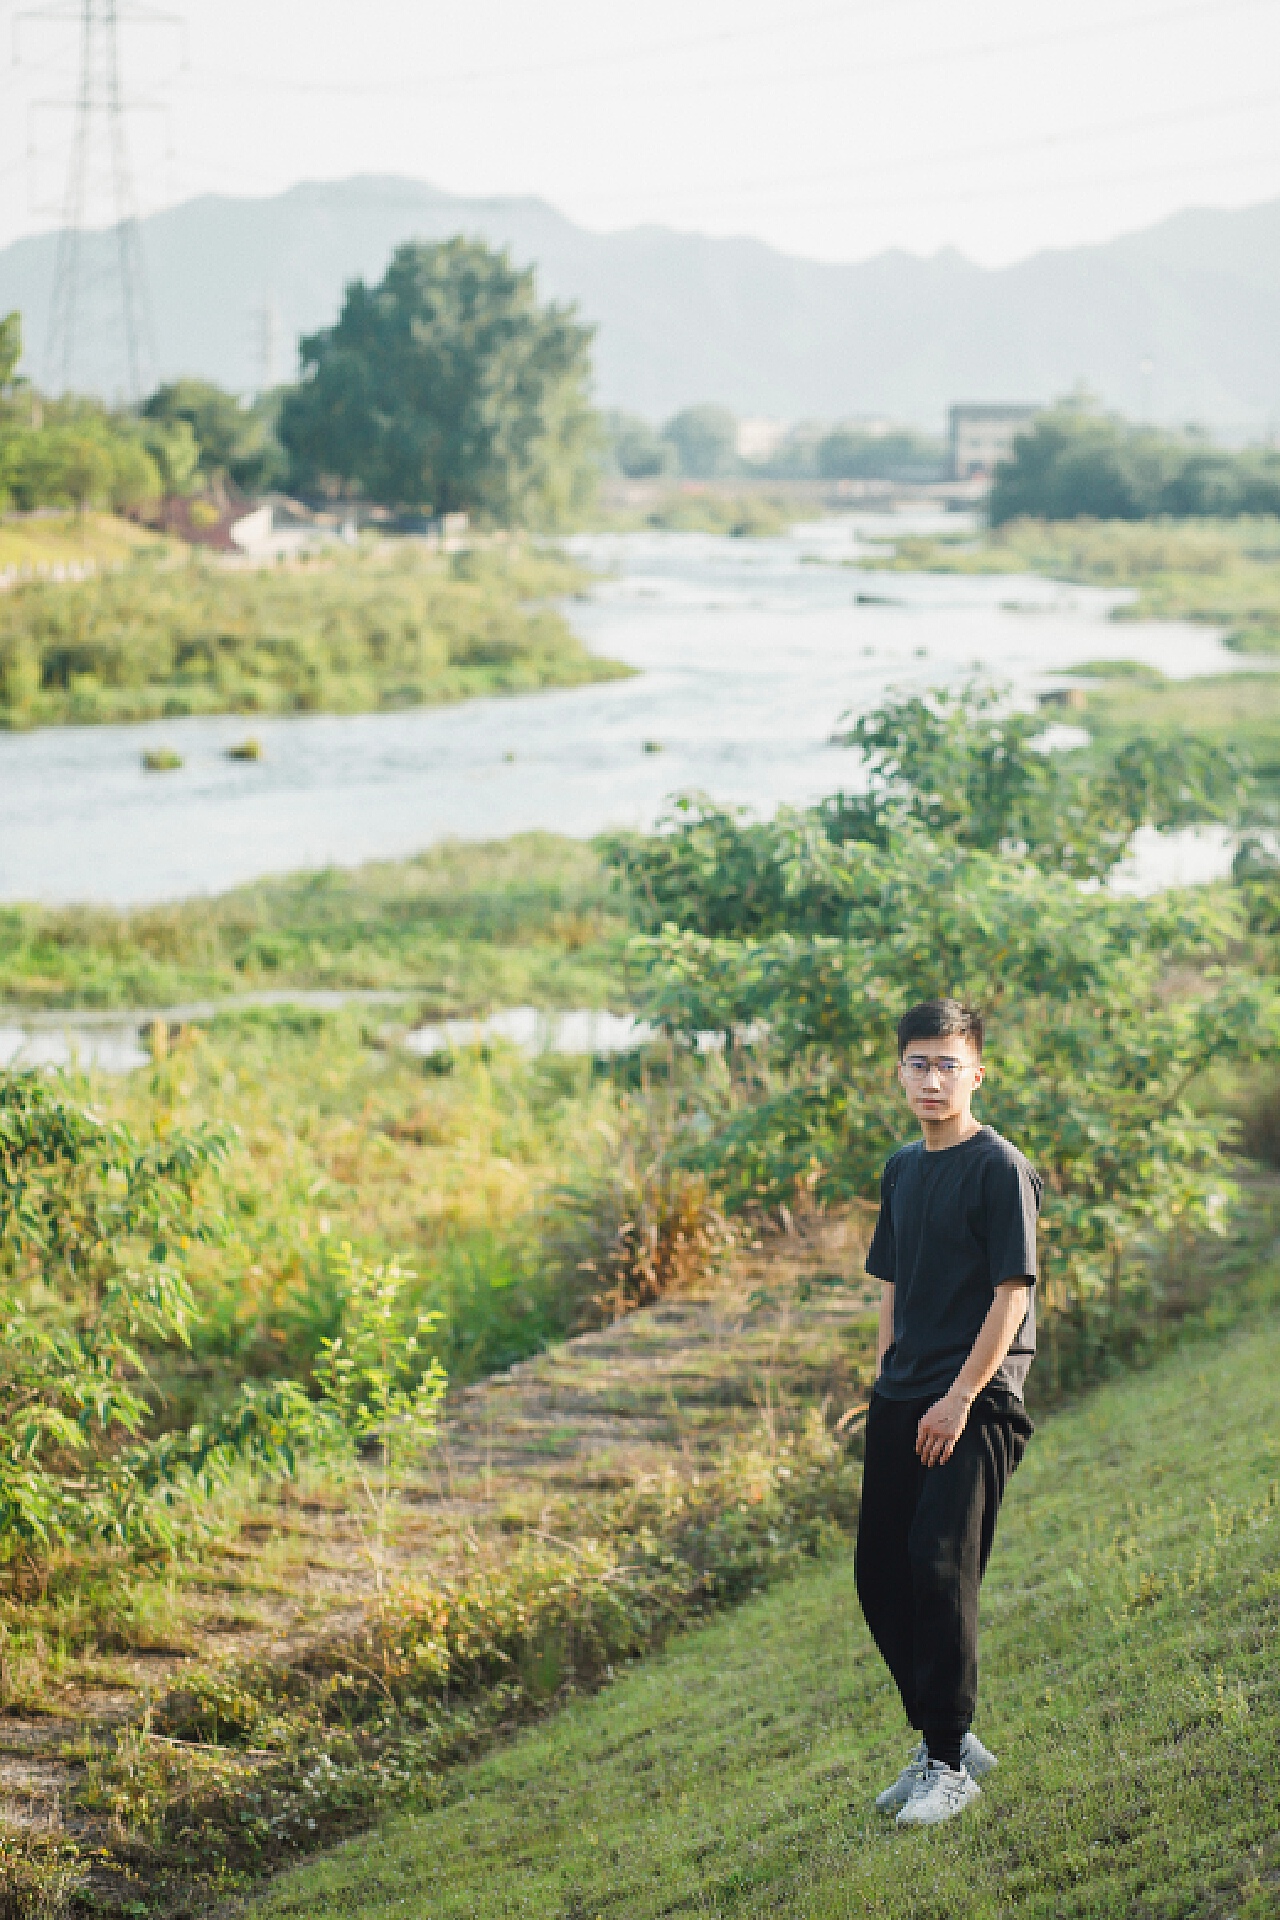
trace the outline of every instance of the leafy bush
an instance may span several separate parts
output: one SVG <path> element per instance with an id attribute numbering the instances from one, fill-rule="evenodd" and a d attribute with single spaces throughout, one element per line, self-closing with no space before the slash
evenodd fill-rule
<path id="1" fill-rule="evenodd" d="M 404 1451 L 421 1451 L 435 1442 L 447 1378 L 441 1363 L 422 1350 L 422 1341 L 438 1324 L 440 1315 L 417 1313 L 411 1327 L 405 1326 L 405 1285 L 415 1277 L 394 1266 L 369 1268 L 346 1245 L 342 1250 L 344 1273 L 342 1324 L 337 1336 L 325 1340 L 313 1373 L 323 1409 L 328 1412 L 353 1453 L 365 1508 L 366 1542 L 379 1594 L 385 1586 L 386 1538 L 393 1500 L 392 1477 Z M 372 1476 L 363 1463 L 370 1454 L 377 1462 Z"/>
<path id="2" fill-rule="evenodd" d="M 0 1080 L 0 1557 L 36 1559 L 61 1542 L 90 1539 L 123 1543 L 166 1536 L 166 1506 L 225 1469 L 227 1453 L 287 1449 L 293 1418 L 288 1396 L 244 1394 L 236 1414 L 214 1428 L 148 1439 L 143 1435 L 154 1414 L 147 1354 L 167 1345 L 188 1343 L 195 1309 L 183 1266 L 186 1248 L 218 1231 L 216 1216 L 198 1204 L 203 1176 L 224 1161 L 230 1139 L 226 1131 L 209 1125 L 192 1133 L 168 1132 L 142 1144 L 122 1124 L 103 1122 L 40 1075 L 4 1073 Z"/>
<path id="3" fill-rule="evenodd" d="M 1043 716 L 1008 710 L 1007 695 L 976 683 L 956 693 L 941 691 L 889 700 L 836 737 L 861 751 L 869 786 L 864 802 L 843 796 L 837 818 L 847 837 L 876 839 L 898 818 L 972 848 L 1017 847 L 1038 865 L 1086 879 L 1101 879 L 1122 859 L 1137 828 L 1148 825 L 1163 829 L 1237 816 L 1247 790 L 1249 769 L 1243 754 L 1210 746 L 1191 735 L 1163 740 L 1137 733 L 1106 758 L 1087 751 L 1043 751 Z"/>
<path id="4" fill-rule="evenodd" d="M 208 1124 L 188 1133 L 170 1128 L 141 1144 L 123 1124 L 104 1122 L 43 1075 L 0 1073 L 0 1559 L 32 1564 L 68 1543 L 175 1546 L 196 1504 L 244 1466 L 270 1473 L 292 1470 L 300 1449 L 324 1441 L 323 1420 L 298 1382 L 243 1383 L 224 1414 L 186 1429 L 157 1430 L 161 1402 L 151 1365 L 165 1349 L 188 1346 L 198 1315 L 185 1268 L 191 1245 L 222 1234 L 221 1214 L 201 1200 L 201 1183 L 228 1155 L 230 1130 Z M 331 1342 L 329 1394 L 342 1432 L 353 1426 L 348 1361 L 339 1341 Z M 357 1359 L 358 1391 L 380 1409 L 384 1424 L 405 1418 L 396 1389 Z"/>
<path id="5" fill-rule="evenodd" d="M 845 925 L 859 888 L 853 870 L 823 852 L 853 842 L 892 853 L 891 865 L 909 853 L 912 835 L 921 833 L 959 847 L 1014 852 L 1042 867 L 1093 881 L 1106 876 L 1124 856 L 1138 827 L 1172 828 L 1209 819 L 1236 819 L 1250 790 L 1247 757 L 1182 736 L 1133 736 L 1111 753 L 1042 750 L 1044 716 L 1012 711 L 1000 690 L 975 683 L 963 689 L 889 698 L 836 737 L 860 752 L 866 790 L 840 793 L 802 814 L 783 808 L 773 820 L 754 823 L 745 813 L 698 796 L 683 796 L 658 834 L 602 836 L 601 850 L 626 887 L 633 909 L 651 930 L 671 919 L 709 936 L 804 929 L 835 932 Z"/>
<path id="6" fill-rule="evenodd" d="M 727 1036 L 728 1078 L 705 1077 L 701 1131 L 688 1127 L 678 1155 L 724 1189 L 733 1205 L 790 1199 L 799 1187 L 829 1198 L 866 1195 L 904 1127 L 891 1067 L 895 1019 L 913 1001 L 948 993 L 987 1009 L 995 1050 L 981 1112 L 1017 1142 L 1046 1176 L 1044 1305 L 1074 1325 L 1083 1351 L 1128 1288 L 1147 1299 L 1153 1282 L 1149 1252 L 1159 1235 L 1220 1227 L 1232 1190 L 1233 1117 L 1196 1109 L 1190 1090 L 1216 1064 L 1266 1058 L 1280 1036 L 1280 1006 L 1272 983 L 1229 964 L 1243 927 L 1240 899 L 1219 892 L 1136 901 L 1082 888 L 1075 874 L 1109 867 L 1125 844 L 1099 795 L 1114 792 L 1115 769 L 1083 788 L 1083 827 L 1053 820 L 1063 803 L 1028 744 L 1036 722 L 1003 721 L 989 703 L 939 698 L 891 703 L 855 729 L 870 758 L 870 792 L 756 825 L 713 807 L 689 807 L 664 834 L 613 841 L 610 851 L 650 932 L 634 948 L 648 972 L 647 1015 L 685 1046 L 709 1030 Z M 1166 819 L 1196 807 L 1177 764 L 1157 765 L 1140 806 L 1162 791 Z M 1009 847 L 1013 835 L 1032 841 L 1031 857 Z M 1170 967 L 1181 966 L 1186 984 L 1170 992 Z M 1031 827 L 1046 806 L 1046 831 Z"/>

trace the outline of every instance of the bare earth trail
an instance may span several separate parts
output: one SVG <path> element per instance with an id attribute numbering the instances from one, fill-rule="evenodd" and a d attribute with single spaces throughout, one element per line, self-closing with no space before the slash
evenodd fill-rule
<path id="1" fill-rule="evenodd" d="M 505 1557 L 521 1533 L 569 1536 L 601 1497 L 668 1476 L 686 1481 L 729 1448 L 820 1405 L 830 1422 L 865 1401 L 876 1300 L 861 1270 L 868 1218 L 859 1212 L 808 1219 L 735 1254 L 717 1281 L 569 1341 L 451 1397 L 441 1441 L 416 1478 L 405 1484 L 388 1548 L 389 1576 L 423 1580 Z M 144 1724 L 148 1703 L 160 1699 L 189 1669 L 251 1659 L 296 1660 L 310 1645 L 355 1626 L 375 1593 L 375 1572 L 355 1493 L 305 1481 L 285 1486 L 247 1510 L 233 1538 L 167 1575 L 170 1607 L 138 1605 L 128 1645 L 93 1647 L 66 1661 L 61 1685 L 42 1688 L 46 1714 L 24 1713 L 19 1689 L 0 1725 L 0 1820 L 44 1827 L 81 1824 L 67 1800 L 93 1751 L 112 1747 L 119 1727 Z"/>

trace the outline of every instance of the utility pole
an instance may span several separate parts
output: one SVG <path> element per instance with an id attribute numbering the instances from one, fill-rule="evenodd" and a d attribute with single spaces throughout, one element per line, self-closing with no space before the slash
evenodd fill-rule
<path id="1" fill-rule="evenodd" d="M 75 116 L 58 241 L 45 356 L 51 384 L 66 392 L 83 369 L 86 333 L 97 330 L 107 315 L 90 311 L 86 300 L 93 282 L 114 281 L 114 315 L 120 340 L 119 368 L 128 397 L 136 406 L 154 381 L 156 366 L 154 335 L 126 137 L 126 117 L 134 103 L 127 101 L 121 84 L 120 29 L 134 20 L 169 24 L 174 18 L 124 0 L 72 0 L 26 11 L 21 18 L 48 23 L 76 20 L 79 28 L 78 80 L 74 101 L 44 103 L 73 107 Z M 96 215 L 109 209 L 110 266 L 89 270 Z"/>
<path id="2" fill-rule="evenodd" d="M 267 288 L 257 316 L 258 322 L 257 356 L 258 390 L 260 394 L 270 391 L 277 383 L 279 376 L 280 320 L 274 294 Z"/>

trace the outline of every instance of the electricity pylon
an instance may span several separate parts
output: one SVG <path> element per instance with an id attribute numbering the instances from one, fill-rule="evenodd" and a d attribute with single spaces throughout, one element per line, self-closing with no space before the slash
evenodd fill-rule
<path id="1" fill-rule="evenodd" d="M 121 86 L 119 32 L 122 21 L 141 16 L 153 21 L 163 18 L 148 8 L 121 7 L 116 0 L 74 0 L 70 3 L 27 10 L 24 18 L 45 21 L 79 19 L 79 75 L 74 105 L 75 119 L 57 250 L 47 341 L 47 365 L 52 382 L 64 391 L 72 387 L 83 353 L 83 337 L 92 317 L 86 311 L 88 237 L 94 212 L 109 205 L 112 265 L 103 276 L 114 279 L 125 383 L 130 400 L 139 402 L 153 380 L 156 362 L 154 337 L 126 139 L 127 104 Z"/>

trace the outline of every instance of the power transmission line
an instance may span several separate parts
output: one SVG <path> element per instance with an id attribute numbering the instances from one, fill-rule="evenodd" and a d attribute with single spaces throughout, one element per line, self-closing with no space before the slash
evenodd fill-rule
<path id="1" fill-rule="evenodd" d="M 912 71 L 1094 39 L 1113 40 L 1128 34 L 1205 18 L 1219 19 L 1236 13 L 1276 8 L 1276 0 L 1180 0 L 1148 12 L 1128 16 L 1106 15 L 1045 32 L 1001 36 L 949 46 L 921 48 L 883 58 L 861 56 L 848 68 L 828 61 L 818 67 L 778 70 L 732 82 L 735 89 L 770 90 L 785 85 L 847 74 L 853 79 L 900 70 Z M 654 58 L 706 46 L 736 44 L 758 36 L 747 30 L 738 29 L 700 39 L 675 40 L 638 49 L 528 63 L 411 75 L 382 80 L 302 80 L 253 74 L 213 74 L 194 84 L 198 89 L 248 91 L 299 96 L 369 97 L 416 96 L 426 93 L 562 78 L 574 84 L 582 70 L 630 64 L 640 58 Z M 702 92 L 708 83 L 701 74 L 675 86 L 664 80 L 661 89 L 663 99 L 680 92 Z M 856 25 L 859 15 L 840 9 L 838 18 Z M 631 92 L 652 93 L 653 81 Z M 874 10 L 879 12 L 884 0 L 875 0 Z M 610 99 L 625 97 L 611 91 Z"/>
<path id="2" fill-rule="evenodd" d="M 876 158 L 873 170 L 877 181 L 889 175 L 922 173 L 936 167 L 949 167 L 976 160 L 999 159 L 1039 151 L 1054 151 L 1112 135 L 1152 127 L 1197 124 L 1255 108 L 1275 108 L 1280 102 L 1280 93 L 1273 87 L 1262 93 L 1222 101 L 1212 106 L 1171 109 L 1143 115 L 1127 115 L 1123 119 L 969 147 L 933 150 L 893 159 Z M 703 204 L 709 199 L 739 195 L 768 196 L 865 177 L 870 170 L 865 162 L 836 169 L 822 169 L 795 175 L 762 175 L 749 180 L 710 182 L 675 189 L 646 191 L 646 202 Z M 937 198 L 933 189 L 922 190 L 922 198 Z M 1186 171 L 1197 162 L 1186 162 L 1176 170 Z"/>

